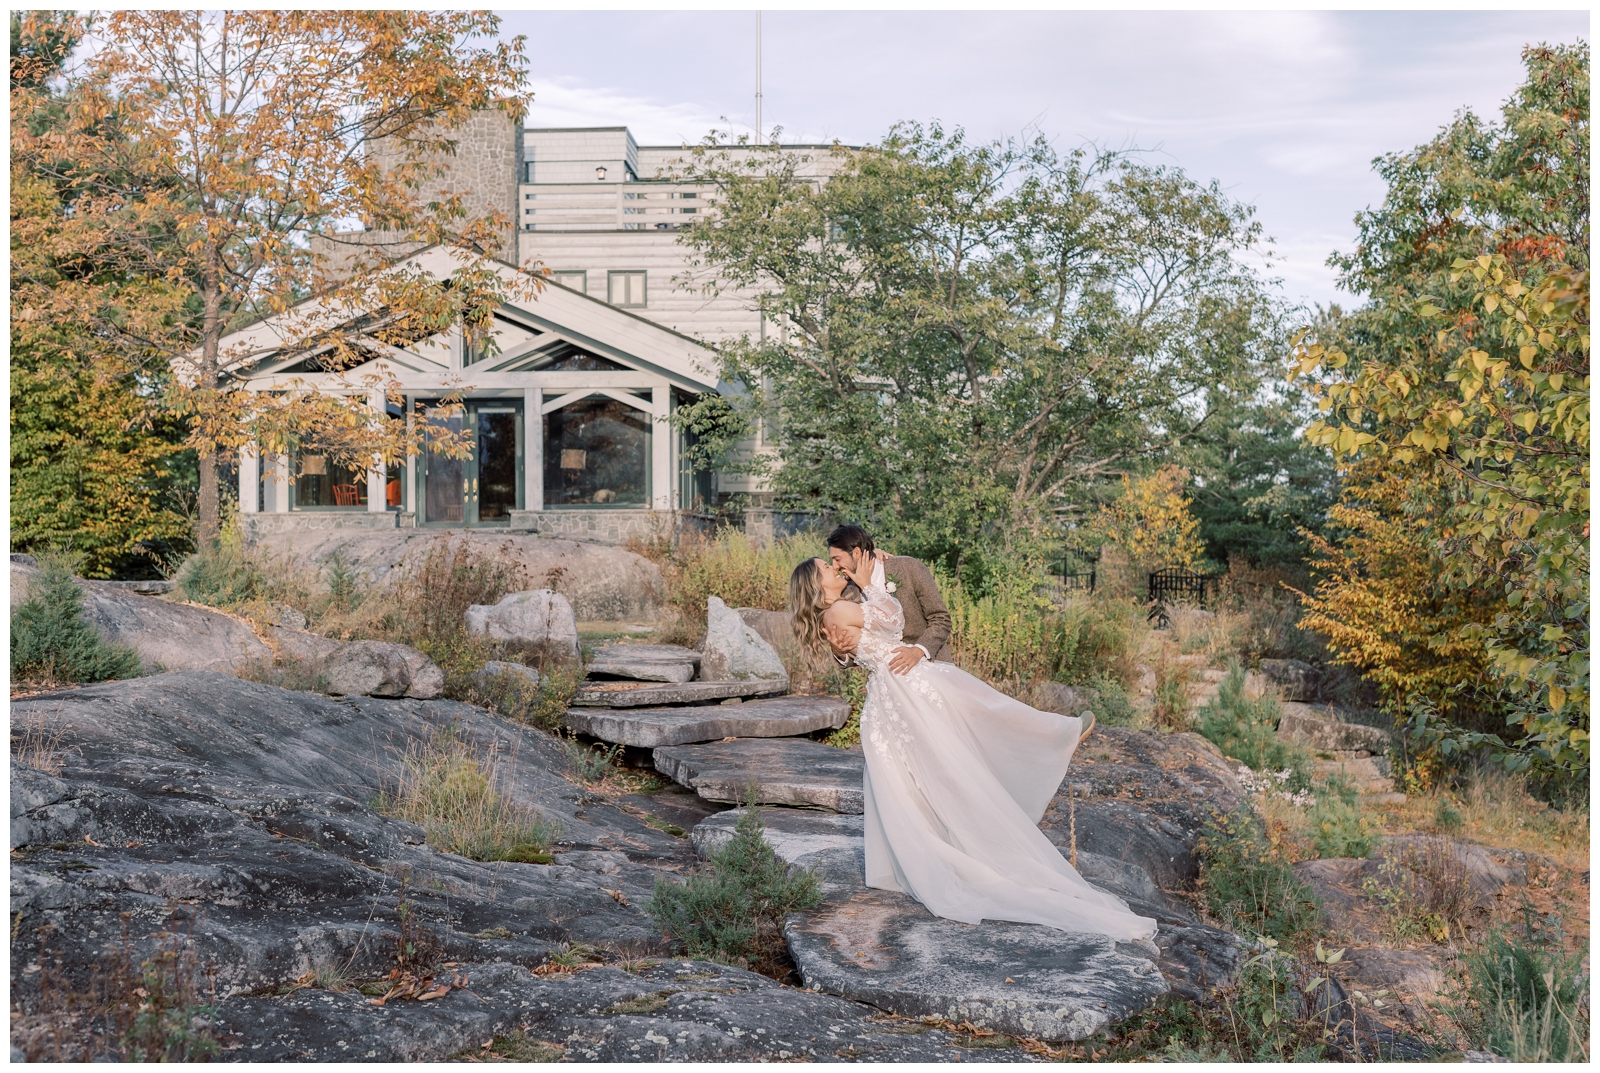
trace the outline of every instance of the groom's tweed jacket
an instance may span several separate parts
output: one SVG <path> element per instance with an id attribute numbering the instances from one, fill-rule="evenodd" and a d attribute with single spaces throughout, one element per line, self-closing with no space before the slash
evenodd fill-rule
<path id="1" fill-rule="evenodd" d="M 884 563 L 886 577 L 898 583 L 893 596 L 901 603 L 905 619 L 904 644 L 921 644 L 934 660 L 953 661 L 947 644 L 952 628 L 951 616 L 939 593 L 930 569 L 917 559 L 907 556 L 891 556 Z"/>

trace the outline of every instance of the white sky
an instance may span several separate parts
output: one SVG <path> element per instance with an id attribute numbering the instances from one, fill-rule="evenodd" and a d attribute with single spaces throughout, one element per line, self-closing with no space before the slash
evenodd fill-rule
<path id="1" fill-rule="evenodd" d="M 1266 232 L 1276 240 L 1276 268 L 1291 301 L 1345 302 L 1324 259 L 1353 242 L 1355 212 L 1382 199 L 1383 185 L 1370 168 L 1373 157 L 1423 143 L 1462 106 L 1491 118 L 1521 79 L 1520 49 L 1527 43 L 1589 40 L 1587 11 L 1257 12 L 910 12 L 776 11 L 763 14 L 763 125 L 783 127 L 782 141 L 863 143 L 877 139 L 897 120 L 940 120 L 984 139 L 1020 133 L 1035 124 L 1062 149 L 1085 141 L 1145 148 L 1204 182 L 1216 178 L 1233 197 L 1255 205 Z M 529 126 L 628 126 L 642 144 L 696 141 L 714 126 L 749 130 L 754 123 L 755 19 L 754 12 L 586 12 L 502 11 L 504 34 L 527 34 L 535 96 Z"/>

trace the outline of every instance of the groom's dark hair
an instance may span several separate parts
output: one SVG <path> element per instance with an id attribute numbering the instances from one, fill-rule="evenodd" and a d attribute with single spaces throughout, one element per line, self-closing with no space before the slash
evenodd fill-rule
<path id="1" fill-rule="evenodd" d="M 874 542 L 868 533 L 861 527 L 850 524 L 844 524 L 833 529 L 826 538 L 826 546 L 833 548 L 838 548 L 847 552 L 852 552 L 858 549 L 870 556 L 875 550 Z"/>

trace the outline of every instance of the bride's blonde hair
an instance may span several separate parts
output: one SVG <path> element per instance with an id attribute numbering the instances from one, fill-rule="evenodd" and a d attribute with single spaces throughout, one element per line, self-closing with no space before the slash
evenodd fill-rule
<path id="1" fill-rule="evenodd" d="M 789 583 L 789 605 L 795 634 L 805 655 L 816 664 L 824 661 L 831 651 L 822 630 L 822 619 L 828 605 L 822 585 L 822 568 L 816 559 L 805 559 L 793 570 Z M 840 598 L 859 603 L 863 602 L 863 594 L 853 581 L 848 581 Z"/>

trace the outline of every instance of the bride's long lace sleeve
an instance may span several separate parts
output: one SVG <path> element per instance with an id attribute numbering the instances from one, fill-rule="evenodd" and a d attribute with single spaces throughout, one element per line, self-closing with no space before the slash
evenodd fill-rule
<path id="1" fill-rule="evenodd" d="M 882 586 L 873 584 L 866 587 L 863 591 L 866 601 L 863 607 L 863 624 L 866 631 L 893 638 L 896 642 L 903 636 L 905 620 L 902 605 Z"/>

